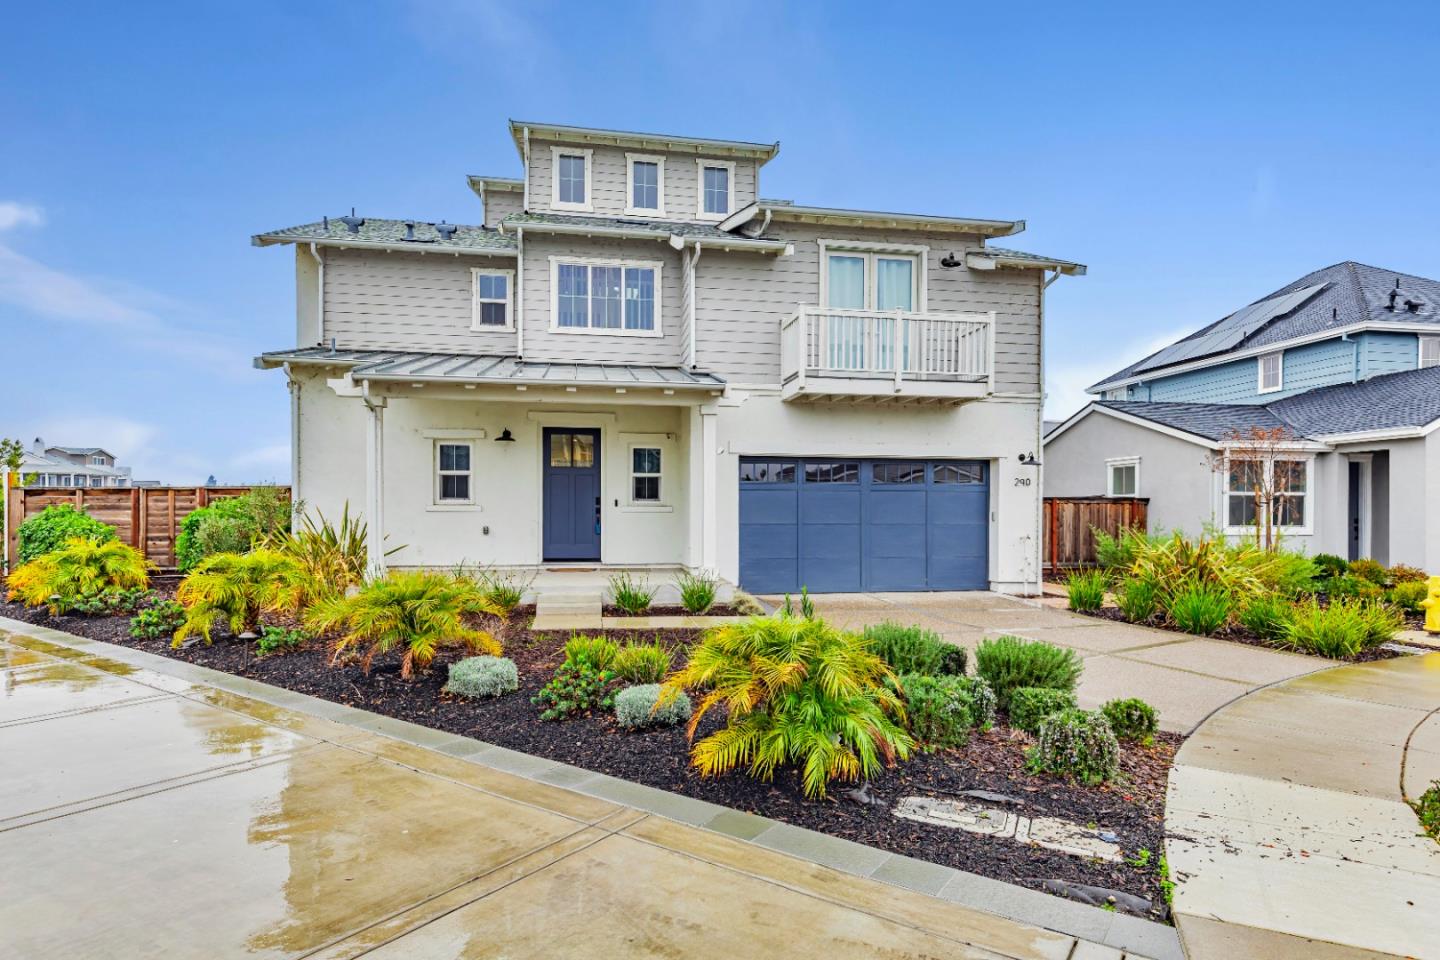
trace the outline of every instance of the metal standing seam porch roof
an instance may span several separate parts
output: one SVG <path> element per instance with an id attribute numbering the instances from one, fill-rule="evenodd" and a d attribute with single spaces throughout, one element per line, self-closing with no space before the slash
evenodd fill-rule
<path id="1" fill-rule="evenodd" d="M 327 346 L 264 353 L 254 361 L 259 368 L 272 368 L 287 363 L 351 366 L 350 375 L 353 380 L 416 382 L 576 386 L 633 387 L 718 391 L 725 389 L 725 380 L 707 372 L 652 365 L 525 361 L 513 356 L 354 350 L 331 351 Z"/>

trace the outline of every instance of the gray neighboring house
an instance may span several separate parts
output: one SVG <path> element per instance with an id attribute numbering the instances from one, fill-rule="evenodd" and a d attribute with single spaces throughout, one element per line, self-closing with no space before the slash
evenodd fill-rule
<path id="1" fill-rule="evenodd" d="M 1287 545 L 1308 551 L 1440 569 L 1440 282 L 1349 262 L 1319 270 L 1122 370 L 1089 389 L 1098 398 L 1046 433 L 1044 491 L 1047 496 L 1141 496 L 1149 499 L 1150 529 L 1196 532 L 1209 525 L 1236 537 L 1254 533 L 1255 500 L 1236 465 L 1234 438 L 1255 428 L 1284 431 L 1285 444 L 1273 467 L 1288 491 L 1275 504 L 1276 521 Z"/>
<path id="2" fill-rule="evenodd" d="M 20 472 L 22 478 L 34 475 L 35 482 L 27 485 L 36 487 L 89 488 L 115 488 L 132 486 L 131 468 L 118 466 L 114 455 L 103 448 L 87 447 L 47 446 L 42 438 L 36 437 L 30 449 L 23 454 Z"/>

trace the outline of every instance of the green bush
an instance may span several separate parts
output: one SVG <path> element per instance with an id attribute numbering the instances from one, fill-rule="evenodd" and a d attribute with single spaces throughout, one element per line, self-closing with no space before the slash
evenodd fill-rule
<path id="1" fill-rule="evenodd" d="M 1105 531 L 1092 526 L 1092 534 L 1095 546 L 1095 553 L 1098 566 L 1105 570 L 1117 572 L 1130 570 L 1141 547 L 1150 546 L 1165 542 L 1168 538 L 1162 535 L 1148 535 L 1139 528 L 1123 528 L 1117 536 L 1111 536 Z"/>
<path id="2" fill-rule="evenodd" d="M 963 746 L 968 739 L 970 729 L 979 725 L 975 700 L 964 677 L 906 674 L 899 677 L 899 685 L 906 702 L 909 729 L 917 742 L 927 749 L 938 749 Z"/>
<path id="3" fill-rule="evenodd" d="M 1032 733 L 1037 733 L 1042 720 L 1052 714 L 1077 707 L 1074 692 L 1047 688 L 1022 687 L 1013 691 L 1010 702 L 1009 717 L 1011 726 Z"/>
<path id="4" fill-rule="evenodd" d="M 630 614 L 643 614 L 652 605 L 656 590 L 644 577 L 633 577 L 626 572 L 611 577 L 609 581 L 609 591 L 613 605 Z"/>
<path id="5" fill-rule="evenodd" d="M 1109 722 L 1102 713 L 1068 709 L 1044 718 L 1040 723 L 1036 745 L 1027 753 L 1028 765 L 1032 771 L 1071 777 L 1088 784 L 1097 784 L 1114 778 L 1118 772 L 1119 744 Z"/>
<path id="6" fill-rule="evenodd" d="M 477 581 L 490 604 L 497 609 L 502 617 L 508 618 L 523 601 L 531 582 L 515 574 L 487 570 L 479 574 Z"/>
<path id="7" fill-rule="evenodd" d="M 1072 572 L 1067 581 L 1068 604 L 1070 609 L 1081 612 L 1098 610 L 1102 607 L 1108 584 L 1106 576 L 1098 570 Z"/>
<path id="8" fill-rule="evenodd" d="M 966 665 L 966 650 L 947 643 L 936 633 L 917 626 L 908 626 L 890 621 L 865 627 L 863 634 L 872 651 L 883 660 L 898 674 L 920 674 L 934 676 L 945 674 L 964 674 Z"/>
<path id="9" fill-rule="evenodd" d="M 1247 554 L 1247 561 L 1256 568 L 1258 578 L 1265 591 L 1287 597 L 1293 597 L 1313 591 L 1322 572 L 1312 558 L 1298 552 L 1277 549 L 1273 551 Z"/>
<path id="10" fill-rule="evenodd" d="M 1339 599 L 1324 607 L 1314 601 L 1296 605 L 1294 619 L 1281 642 L 1286 646 L 1316 655 L 1336 659 L 1352 658 L 1392 638 L 1403 622 L 1398 613 L 1382 604 L 1371 601 Z"/>
<path id="11" fill-rule="evenodd" d="M 148 585 L 148 563 L 138 550 L 115 540 L 95 540 L 73 536 L 61 546 L 19 566 L 10 574 L 6 583 L 10 600 L 20 599 L 27 607 L 46 606 L 52 616 L 67 613 L 77 605 L 109 594 L 144 590 Z M 97 607 L 98 612 L 106 612 L 102 601 Z"/>
<path id="12" fill-rule="evenodd" d="M 290 528 L 291 504 L 278 487 L 261 486 L 235 497 L 223 499 L 191 512 L 181 522 L 175 548 L 177 568 L 183 573 L 190 570 L 204 558 L 219 553 L 244 553 L 263 543 L 277 539 Z"/>
<path id="13" fill-rule="evenodd" d="M 1348 574 L 1324 582 L 1325 593 L 1332 599 L 1376 599 L 1384 595 L 1384 587 L 1370 580 Z"/>
<path id="14" fill-rule="evenodd" d="M 686 721 L 691 717 L 693 710 L 691 701 L 685 693 L 679 692 L 662 703 L 660 699 L 661 686 L 653 683 L 623 688 L 614 698 L 614 707 L 617 723 L 623 728 L 632 730 L 653 726 L 672 726 Z"/>
<path id="15" fill-rule="evenodd" d="M 997 711 L 997 700 L 994 690 L 984 678 L 979 676 L 955 676 L 947 678 L 953 682 L 957 689 L 965 692 L 969 699 L 969 706 L 975 726 L 983 730 L 989 730 L 995 722 Z"/>
<path id="16" fill-rule="evenodd" d="M 451 664 L 448 670 L 448 679 L 442 691 L 469 698 L 487 698 L 499 696 L 517 690 L 519 685 L 518 669 L 512 659 L 502 657 L 483 655 L 463 659 Z"/>
<path id="17" fill-rule="evenodd" d="M 1232 607 L 1232 597 L 1222 586 L 1196 583 L 1182 589 L 1173 596 L 1168 611 L 1169 616 L 1180 629 L 1188 633 L 1208 636 L 1218 631 L 1228 622 Z"/>
<path id="18" fill-rule="evenodd" d="M 1312 558 L 1320 573 L 1323 578 L 1330 579 L 1344 575 L 1349 567 L 1349 562 L 1344 558 L 1331 554 L 1321 553 Z"/>
<path id="19" fill-rule="evenodd" d="M 1440 840 L 1440 780 L 1434 780 L 1431 784 L 1411 805 L 1415 811 L 1424 832 L 1436 840 Z"/>
<path id="20" fill-rule="evenodd" d="M 101 542 L 113 540 L 117 534 L 113 528 L 93 518 L 68 503 L 48 507 L 22 522 L 18 529 L 18 561 L 23 564 L 61 548 L 67 539 L 80 538 Z"/>
<path id="21" fill-rule="evenodd" d="M 1251 600 L 1241 607 L 1237 619 L 1246 628 L 1257 636 L 1268 641 L 1278 641 L 1284 637 L 1294 619 L 1294 605 L 1292 601 L 1275 595 L 1265 595 Z"/>
<path id="22" fill-rule="evenodd" d="M 602 636 L 591 637 L 576 634 L 564 646 L 565 662 L 573 664 L 585 664 L 597 670 L 606 670 L 611 667 L 619 651 L 618 644 Z"/>
<path id="23" fill-rule="evenodd" d="M 715 602 L 718 588 L 718 579 L 703 571 L 697 572 L 684 571 L 675 578 L 675 585 L 679 593 L 682 607 L 691 614 L 700 615 L 708 611 Z"/>
<path id="24" fill-rule="evenodd" d="M 609 666 L 618 679 L 631 684 L 644 685 L 658 684 L 670 670 L 671 654 L 664 645 L 658 642 L 642 643 L 631 641 L 617 651 L 614 655 Z"/>
<path id="25" fill-rule="evenodd" d="M 577 714 L 599 709 L 607 710 L 613 705 L 615 676 L 610 671 L 598 668 L 585 661 L 566 660 L 555 672 L 551 679 L 532 698 L 532 702 L 542 708 L 541 719 L 547 721 L 563 720 Z"/>
<path id="26" fill-rule="evenodd" d="M 310 638 L 309 634 L 300 629 L 288 628 L 273 626 L 264 626 L 256 640 L 257 652 L 263 656 L 273 654 L 278 652 L 297 649 L 304 645 Z"/>
<path id="27" fill-rule="evenodd" d="M 69 608 L 69 613 L 87 616 L 107 616 L 132 613 L 149 604 L 156 595 L 153 591 L 142 587 L 125 589 L 111 590 L 84 597 L 72 603 Z"/>
<path id="28" fill-rule="evenodd" d="M 1117 603 L 1126 620 L 1133 623 L 1144 623 L 1152 619 L 1159 611 L 1160 604 L 1158 588 L 1154 582 L 1142 577 L 1130 577 L 1123 581 L 1116 590 Z"/>
<path id="29" fill-rule="evenodd" d="M 130 621 L 130 637 L 139 640 L 169 640 L 185 621 L 185 609 L 179 602 L 172 600 L 161 600 L 157 599 L 137 611 Z"/>
<path id="30" fill-rule="evenodd" d="M 1428 595 L 1428 584 L 1424 581 L 1408 580 L 1397 582 L 1390 592 L 1390 600 L 1394 605 L 1407 613 L 1414 614 L 1421 614 L 1424 609 L 1420 604 Z"/>
<path id="31" fill-rule="evenodd" d="M 1348 570 L 1349 574 L 1376 585 L 1383 586 L 1388 583 L 1388 572 L 1382 563 L 1366 557 L 1350 562 Z"/>
<path id="32" fill-rule="evenodd" d="M 1428 573 L 1418 568 L 1403 564 L 1397 564 L 1388 568 L 1388 577 L 1390 582 L 1396 585 L 1415 582 L 1425 583 L 1428 579 Z"/>
<path id="33" fill-rule="evenodd" d="M 1120 740 L 1143 741 L 1152 738 L 1158 730 L 1158 712 L 1142 699 L 1134 698 L 1109 700 L 1101 708 L 1101 712 L 1109 722 L 1113 732 Z"/>
<path id="34" fill-rule="evenodd" d="M 1012 636 L 983 639 L 976 650 L 976 673 L 985 679 L 993 690 L 999 707 L 1008 711 L 1013 691 L 1023 687 L 1039 687 L 1068 691 L 1074 691 L 1083 667 L 1081 660 L 1074 651 L 1038 641 L 1028 641 Z"/>

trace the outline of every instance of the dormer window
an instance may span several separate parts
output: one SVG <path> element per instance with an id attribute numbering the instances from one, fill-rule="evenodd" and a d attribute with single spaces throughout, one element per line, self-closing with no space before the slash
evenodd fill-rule
<path id="1" fill-rule="evenodd" d="M 1258 393 L 1264 393 L 1279 392 L 1283 386 L 1283 351 L 1263 355 L 1258 358 Z"/>
<path id="2" fill-rule="evenodd" d="M 627 154 L 627 200 L 626 215 L 664 216 L 664 158 L 657 155 Z"/>
<path id="3" fill-rule="evenodd" d="M 564 148 L 552 147 L 552 207 L 558 210 L 567 210 L 581 212 L 593 212 L 592 198 L 592 150 Z"/>
<path id="4" fill-rule="evenodd" d="M 732 204 L 735 166 L 734 162 L 722 161 L 697 160 L 698 174 L 698 200 L 697 217 L 701 219 L 721 220 L 733 213 Z"/>
<path id="5" fill-rule="evenodd" d="M 1440 366 L 1440 336 L 1420 336 L 1419 341 L 1419 358 L 1418 367 L 1423 368 Z"/>

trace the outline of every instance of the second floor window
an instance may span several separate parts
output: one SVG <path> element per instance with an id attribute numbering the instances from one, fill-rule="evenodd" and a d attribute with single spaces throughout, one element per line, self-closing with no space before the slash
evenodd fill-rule
<path id="1" fill-rule="evenodd" d="M 1283 385 L 1283 352 L 1277 352 L 1258 357 L 1258 392 L 1262 393 L 1275 392 L 1281 390 Z"/>
<path id="2" fill-rule="evenodd" d="M 552 258 L 554 291 L 552 329 L 652 336 L 659 335 L 660 297 L 658 282 L 660 265 L 656 263 L 616 262 L 569 262 Z"/>
<path id="3" fill-rule="evenodd" d="M 474 281 L 474 302 L 472 314 L 472 330 L 513 328 L 512 318 L 513 296 L 513 271 L 477 269 L 472 270 Z"/>
<path id="4" fill-rule="evenodd" d="M 553 185 L 551 201 L 555 209 L 589 212 L 593 210 L 591 199 L 591 151 L 556 147 L 552 151 L 552 169 Z"/>
<path id="5" fill-rule="evenodd" d="M 97 466 L 106 466 L 105 459 L 103 456 L 92 456 L 90 460 L 91 464 Z"/>
<path id="6" fill-rule="evenodd" d="M 1440 366 L 1440 336 L 1421 336 L 1419 340 L 1419 368 Z"/>
<path id="7" fill-rule="evenodd" d="M 696 160 L 699 170 L 697 215 L 703 219 L 723 219 L 733 212 L 732 199 L 735 164 L 731 162 Z"/>
<path id="8" fill-rule="evenodd" d="M 826 306 L 838 309 L 869 309 L 885 311 L 900 310 L 909 312 L 915 309 L 916 291 L 916 259 L 910 256 L 894 256 L 856 251 L 827 254 Z"/>
<path id="9" fill-rule="evenodd" d="M 627 214 L 664 216 L 664 159 L 659 156 L 627 154 L 628 173 Z"/>

